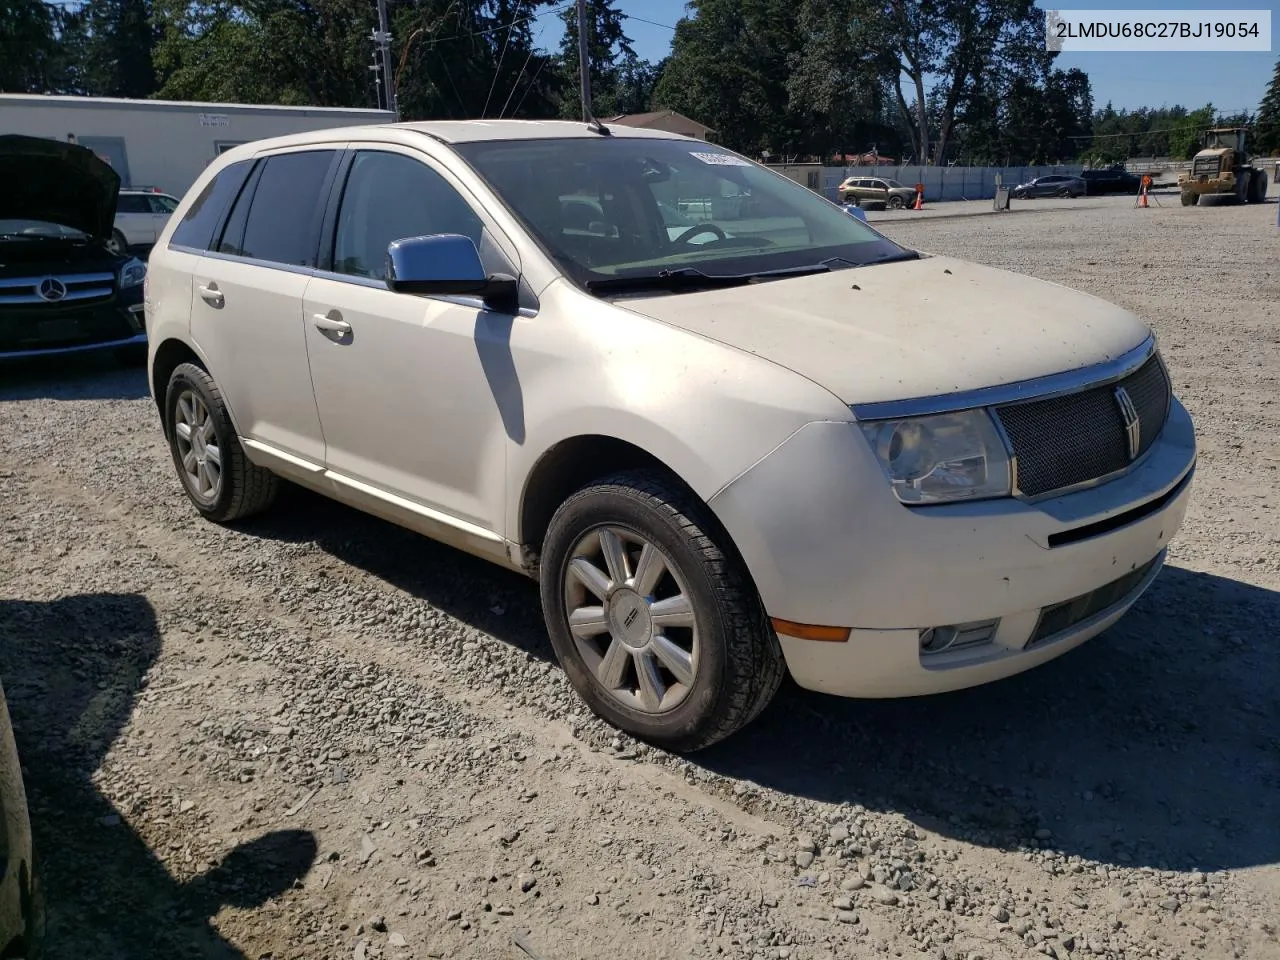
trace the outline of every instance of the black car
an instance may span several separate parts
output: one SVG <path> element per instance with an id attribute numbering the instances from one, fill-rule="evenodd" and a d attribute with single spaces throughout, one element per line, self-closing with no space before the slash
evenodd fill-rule
<path id="1" fill-rule="evenodd" d="M 110 250 L 120 178 L 110 166 L 85 147 L 42 138 L 3 134 L 0 138 L 0 359 L 99 350 L 116 351 L 134 360 L 145 354 L 146 342 L 143 295 L 146 266 L 140 260 Z"/>
<path id="2" fill-rule="evenodd" d="M 1089 195 L 1123 194 L 1136 195 L 1141 185 L 1141 177 L 1121 168 L 1085 170 L 1081 175 Z"/>
<path id="3" fill-rule="evenodd" d="M 1029 181 L 1014 187 L 1011 192 L 1012 197 L 1019 199 L 1050 197 L 1064 198 L 1084 196 L 1086 189 L 1084 181 L 1074 175 L 1047 175 Z"/>
<path id="4" fill-rule="evenodd" d="M 7 960 L 32 960 L 37 954 L 39 936 L 42 926 L 39 907 L 40 899 L 33 865 L 31 833 L 21 771 L 3 690 L 0 686 L 0 958 Z"/>

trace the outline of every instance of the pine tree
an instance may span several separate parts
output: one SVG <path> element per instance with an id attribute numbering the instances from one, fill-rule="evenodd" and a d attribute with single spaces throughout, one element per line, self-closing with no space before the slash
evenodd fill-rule
<path id="1" fill-rule="evenodd" d="M 642 68 L 624 28 L 625 14 L 616 8 L 614 0 L 587 0 L 587 17 L 589 26 L 588 53 L 593 113 L 602 120 L 622 112 L 633 104 L 620 104 L 620 89 L 626 80 Z M 576 8 L 572 6 L 560 13 L 565 25 L 565 34 L 561 42 L 560 63 L 564 89 L 561 107 L 561 117 L 576 119 L 582 116 L 579 80 L 578 28 Z"/>
<path id="2" fill-rule="evenodd" d="M 84 54 L 85 82 L 91 93 L 102 96 L 145 98 L 157 92 L 157 80 L 152 58 L 159 36 L 153 24 L 151 0 L 95 0 L 85 6 L 87 33 Z"/>
<path id="3" fill-rule="evenodd" d="M 1278 59 L 1272 79 L 1261 103 L 1256 117 L 1253 136 L 1253 152 L 1268 155 L 1280 154 L 1280 61 Z"/>

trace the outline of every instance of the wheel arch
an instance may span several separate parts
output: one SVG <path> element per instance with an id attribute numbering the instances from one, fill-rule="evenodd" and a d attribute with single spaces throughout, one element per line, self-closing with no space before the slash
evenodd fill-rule
<path id="1" fill-rule="evenodd" d="M 183 363 L 192 363 L 209 373 L 207 365 L 190 345 L 177 338 L 168 338 L 157 347 L 151 362 L 150 373 L 152 384 L 152 393 L 164 428 L 167 434 L 168 426 L 166 411 L 167 392 L 169 381 L 175 369 Z"/>
<path id="2" fill-rule="evenodd" d="M 634 443 L 604 434 L 579 434 L 558 441 L 537 459 L 525 480 L 518 504 L 517 528 L 520 544 L 536 556 L 540 551 L 554 513 L 570 495 L 597 480 L 630 469 L 650 469 L 666 475 L 697 495 L 675 469 L 658 457 Z"/>

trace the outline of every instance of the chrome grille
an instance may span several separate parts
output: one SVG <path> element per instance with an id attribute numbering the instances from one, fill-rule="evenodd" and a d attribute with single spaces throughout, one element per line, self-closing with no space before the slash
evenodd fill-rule
<path id="1" fill-rule="evenodd" d="M 110 273 L 93 273 L 91 274 L 51 275 L 11 278 L 0 278 L 0 307 L 10 306 L 55 305 L 62 303 L 81 303 L 110 298 L 113 292 L 116 277 Z M 63 292 L 62 296 L 52 300 L 40 294 L 41 285 L 48 280 L 53 280 L 59 283 Z"/>
<path id="2" fill-rule="evenodd" d="M 1017 459 L 1017 494 L 1033 498 L 1096 481 L 1122 471 L 1151 447 L 1167 419 L 1171 392 L 1167 375 L 1158 356 L 1153 355 L 1137 370 L 1120 380 L 1062 396 L 998 407 L 995 411 Z M 1131 458 L 1128 431 L 1116 393 L 1123 386 L 1139 418 L 1136 456 Z"/>

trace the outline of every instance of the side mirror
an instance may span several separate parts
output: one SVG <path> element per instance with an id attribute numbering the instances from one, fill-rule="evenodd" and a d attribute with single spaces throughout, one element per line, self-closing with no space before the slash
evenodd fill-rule
<path id="1" fill-rule="evenodd" d="M 518 285 L 516 279 L 504 274 L 487 275 L 474 242 L 468 237 L 450 234 L 399 239 L 389 244 L 387 252 L 386 284 L 391 291 L 421 295 L 479 296 L 489 308 L 514 313 L 518 308 Z"/>

